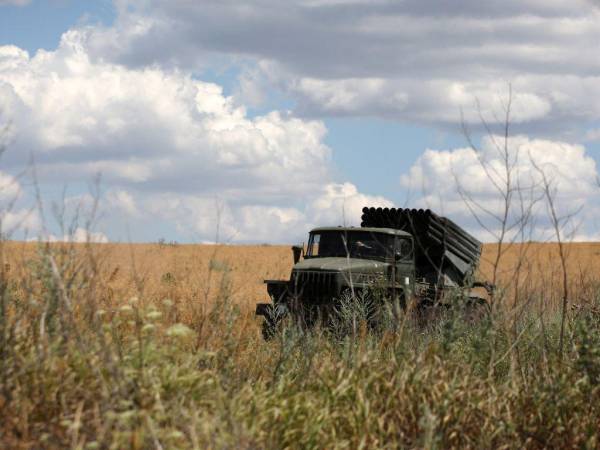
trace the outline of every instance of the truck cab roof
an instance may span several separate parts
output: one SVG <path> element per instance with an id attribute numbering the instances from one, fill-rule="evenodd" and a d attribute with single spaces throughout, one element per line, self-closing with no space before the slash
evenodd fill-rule
<path id="1" fill-rule="evenodd" d="M 345 227 L 340 226 L 336 227 L 318 227 L 311 230 L 310 233 L 322 232 L 327 231 L 347 232 L 358 231 L 362 232 L 383 233 L 398 236 L 402 236 L 409 237 L 412 235 L 404 231 L 391 228 L 367 227 Z"/>

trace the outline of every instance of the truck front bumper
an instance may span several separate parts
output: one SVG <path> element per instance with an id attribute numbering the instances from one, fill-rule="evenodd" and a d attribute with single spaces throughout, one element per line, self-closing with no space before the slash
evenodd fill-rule
<path id="1" fill-rule="evenodd" d="M 269 318 L 273 316 L 273 311 L 274 309 L 272 304 L 268 303 L 258 303 L 257 305 L 256 303 L 255 315 L 258 316 L 263 316 Z"/>

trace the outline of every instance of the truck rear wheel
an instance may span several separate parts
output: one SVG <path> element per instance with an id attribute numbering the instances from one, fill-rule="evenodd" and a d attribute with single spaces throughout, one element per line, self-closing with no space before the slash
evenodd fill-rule
<path id="1" fill-rule="evenodd" d="M 470 322 L 478 322 L 489 316 L 490 312 L 490 305 L 485 299 L 477 297 L 470 297 L 467 301 L 465 307 L 465 319 Z"/>

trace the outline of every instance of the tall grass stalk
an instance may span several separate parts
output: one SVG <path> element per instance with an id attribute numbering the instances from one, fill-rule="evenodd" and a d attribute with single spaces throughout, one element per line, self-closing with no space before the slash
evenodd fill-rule
<path id="1" fill-rule="evenodd" d="M 262 342 L 256 318 L 232 301 L 227 268 L 219 266 L 210 277 L 219 277 L 219 294 L 202 309 L 183 301 L 158 298 L 146 289 L 141 297 L 108 301 L 98 270 L 102 260 L 92 246 L 76 253 L 70 244 L 40 245 L 37 256 L 29 260 L 23 276 L 2 272 L 0 407 L 0 441 L 4 448 L 539 448 L 596 448 L 600 413 L 600 297 L 597 284 L 586 286 L 586 301 L 565 320 L 563 364 L 558 361 L 562 314 L 548 311 L 541 315 L 534 307 L 524 309 L 514 330 L 513 318 L 496 307 L 493 318 L 468 319 L 458 310 L 442 314 L 426 325 L 391 308 L 370 327 L 370 306 L 359 298 L 347 299 L 334 327 L 317 328 L 309 332 L 292 324 L 271 342 Z M 519 371 L 511 370 L 511 354 L 516 351 L 520 358 Z M 543 300 L 530 293 L 532 306 Z"/>

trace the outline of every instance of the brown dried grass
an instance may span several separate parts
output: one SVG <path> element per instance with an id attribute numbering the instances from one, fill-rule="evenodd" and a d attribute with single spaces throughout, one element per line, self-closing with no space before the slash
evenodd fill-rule
<path id="1" fill-rule="evenodd" d="M 148 302 L 168 298 L 175 302 L 212 301 L 217 294 L 224 274 L 228 280 L 231 299 L 244 311 L 252 311 L 255 303 L 268 300 L 263 279 L 288 279 L 293 263 L 290 247 L 285 245 L 245 245 L 139 244 L 112 243 L 108 244 L 49 244 L 71 249 L 80 256 L 90 249 L 98 261 L 102 282 L 106 288 L 102 295 L 102 302 L 107 307 L 114 307 L 133 296 L 143 296 Z M 555 307 L 560 297 L 562 276 L 557 243 L 532 243 L 504 245 L 498 271 L 498 284 L 507 287 L 507 298 L 527 292 L 544 293 L 548 305 Z M 585 295 L 586 287 L 593 285 L 600 277 L 600 243 L 566 243 L 569 276 L 574 299 Z M 35 257 L 40 245 L 49 245 L 27 242 L 6 242 L 5 247 L 7 269 L 23 277 L 27 271 L 27 261 Z M 495 244 L 484 244 L 478 279 L 491 280 L 497 248 Z M 515 284 L 520 288 L 515 292 Z"/>
<path id="2" fill-rule="evenodd" d="M 597 430 L 600 423 L 600 289 L 595 290 L 595 301 L 569 318 L 565 359 L 558 359 L 558 314 L 499 314 L 488 321 L 466 322 L 455 316 L 424 330 L 419 325 L 388 329 L 383 336 L 350 333 L 340 341 L 320 332 L 306 334 L 292 327 L 272 342 L 262 342 L 252 310 L 255 302 L 267 300 L 262 278 L 287 278 L 293 260 L 287 246 L 220 246 L 137 244 L 52 244 L 50 253 L 44 244 L 11 242 L 1 245 L 5 314 L 2 318 L 0 373 L 0 448 L 555 448 L 598 448 Z M 529 293 L 550 304 L 560 293 L 555 244 L 535 244 L 506 248 L 499 276 L 508 285 L 506 305 L 513 295 L 526 306 Z M 583 286 L 598 273 L 600 244 L 570 244 L 568 248 L 572 283 Z M 484 248 L 482 275 L 489 275 L 494 246 Z M 54 259 L 60 271 L 51 271 Z M 541 297 L 532 286 L 542 287 Z"/>

